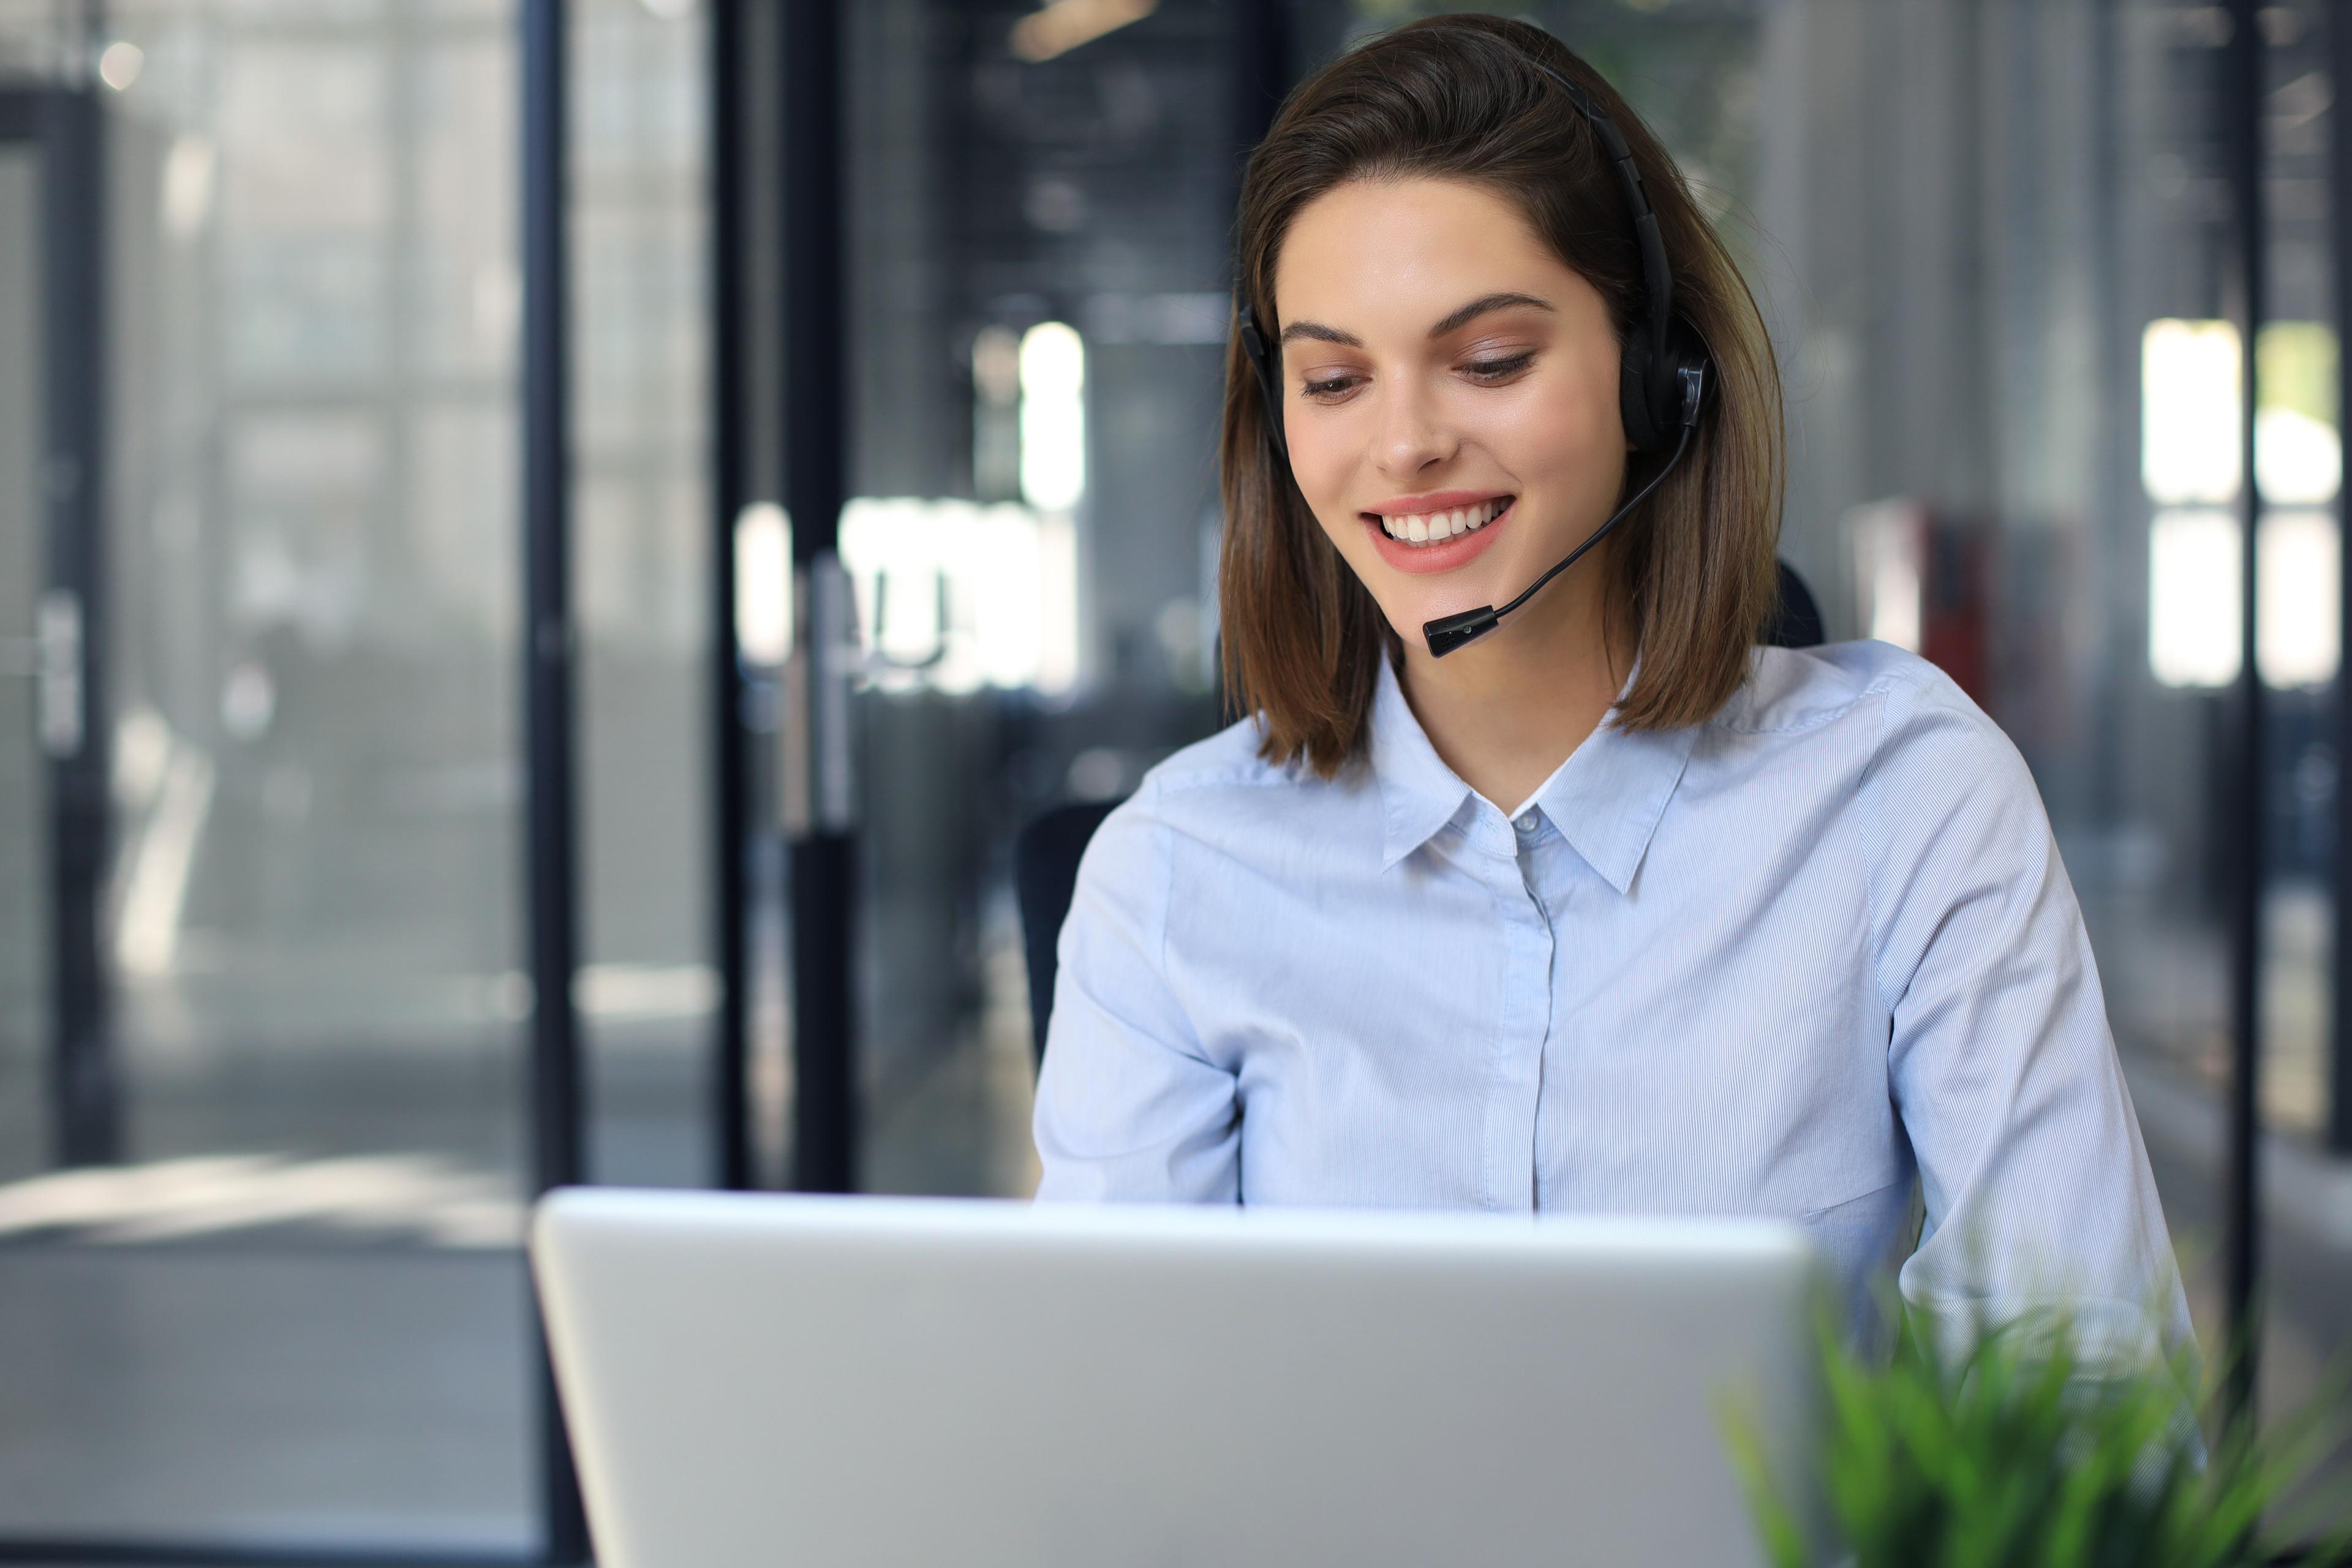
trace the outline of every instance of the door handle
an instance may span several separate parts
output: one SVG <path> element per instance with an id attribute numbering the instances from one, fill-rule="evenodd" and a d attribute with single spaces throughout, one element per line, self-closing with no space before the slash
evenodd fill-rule
<path id="1" fill-rule="evenodd" d="M 795 572 L 797 645 L 787 658 L 784 675 L 784 713 L 778 738 L 782 766 L 779 805 L 784 828 L 794 837 L 819 831 L 840 832 L 853 826 L 856 812 L 852 679 L 865 660 L 850 576 L 833 552 L 824 552 Z"/>
<path id="2" fill-rule="evenodd" d="M 41 595 L 37 610 L 34 675 L 37 682 L 37 726 L 43 751 L 53 760 L 69 760 L 81 752 L 86 733 L 82 605 L 79 595 L 68 589 L 49 589 Z"/>

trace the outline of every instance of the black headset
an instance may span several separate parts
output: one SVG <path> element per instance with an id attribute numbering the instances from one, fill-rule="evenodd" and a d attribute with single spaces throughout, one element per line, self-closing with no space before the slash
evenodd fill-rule
<path id="1" fill-rule="evenodd" d="M 1579 559 L 1640 504 L 1682 460 L 1698 418 L 1706 390 L 1709 355 L 1696 333 L 1673 313 L 1673 279 L 1654 213 L 1630 149 L 1615 122 L 1583 89 L 1547 65 L 1502 40 L 1496 40 L 1558 86 L 1598 136 L 1625 195 L 1643 264 L 1643 304 L 1622 346 L 1620 409 L 1626 437 L 1638 451 L 1673 450 L 1663 468 L 1581 544 L 1503 607 L 1484 606 L 1427 622 L 1423 630 L 1432 654 L 1440 658 L 1482 635 Z M 1277 355 L 1256 323 L 1245 290 L 1238 313 L 1238 335 L 1260 383 L 1267 437 L 1286 468 L 1287 461 Z"/>

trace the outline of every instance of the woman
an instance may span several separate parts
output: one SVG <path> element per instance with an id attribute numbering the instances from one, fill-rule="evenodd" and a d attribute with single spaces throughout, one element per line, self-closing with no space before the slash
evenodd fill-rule
<path id="1" fill-rule="evenodd" d="M 2083 925 L 2031 777 L 2002 733 L 1935 667 L 1881 643 L 1799 651 L 1755 647 L 1772 602 L 1782 444 L 1776 366 L 1755 303 L 1662 149 L 1591 68 L 1531 26 L 1458 16 L 1404 27 L 1339 58 L 1297 91 L 1250 164 L 1238 226 L 1242 323 L 1226 376 L 1222 611 L 1228 685 L 1247 718 L 1158 767 L 1089 846 L 1066 926 L 1034 1124 L 1045 1197 L 1785 1215 L 1818 1237 L 1858 1303 L 1887 1264 L 1915 1306 L 2004 1310 L 2054 1291 L 2087 1315 L 2185 1336 L 2186 1311 Z M 1500 624 L 1439 657 L 1428 623 L 1502 605 Z M 1591 552 L 1512 608 L 1519 591 L 1596 535 Z M 1658 302 L 1670 300 L 1673 342 L 1654 342 Z M 1267 345 L 1263 384 L 1247 363 L 1254 333 Z"/>

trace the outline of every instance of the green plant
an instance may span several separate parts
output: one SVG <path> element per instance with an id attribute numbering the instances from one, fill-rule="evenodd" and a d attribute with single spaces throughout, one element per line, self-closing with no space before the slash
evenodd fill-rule
<path id="1" fill-rule="evenodd" d="M 1979 1330 L 1958 1344 L 1906 1313 L 1890 1359 L 1853 1351 L 1833 1324 L 1823 1327 L 1826 1408 L 1819 1476 L 1836 1561 L 1859 1568 L 2235 1568 L 2274 1561 L 2264 1516 L 2311 1471 L 2329 1436 L 2320 1400 L 2264 1437 L 2226 1425 L 2208 1453 L 2195 1422 L 2189 1363 L 2150 1361 L 2123 1372 L 2083 1359 L 2069 1321 L 2059 1314 Z M 1786 1496 L 1771 1481 L 1755 1426 L 1734 1413 L 1729 1421 L 1733 1455 L 1749 1491 L 1769 1561 L 1777 1568 L 1814 1568 L 1810 1500 Z M 2342 1542 L 2301 1560 L 2313 1564 L 2347 1560 Z"/>

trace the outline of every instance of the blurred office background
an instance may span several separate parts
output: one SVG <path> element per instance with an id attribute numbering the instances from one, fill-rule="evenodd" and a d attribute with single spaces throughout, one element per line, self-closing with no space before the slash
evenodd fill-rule
<path id="1" fill-rule="evenodd" d="M 793 300 L 792 244 L 827 206 L 790 145 L 812 7 L 698 0 L 0 0 L 0 1558 L 525 1560 L 556 1540 L 520 1223 L 547 1161 L 551 1049 L 578 1067 L 578 1173 L 598 1182 L 782 1184 L 808 1176 L 810 1028 L 843 1036 L 847 1179 L 870 1191 L 1025 1194 L 1032 1063 L 1009 842 L 1042 808 L 1124 794 L 1155 759 L 1215 728 L 1214 446 L 1238 164 L 1289 81 L 1366 33 L 1438 7 L 1386 0 L 866 0 L 835 12 L 839 296 Z M 2336 1005 L 2339 788 L 2345 153 L 2333 85 L 2352 50 L 2352 6 L 2126 0 L 1531 0 L 1523 9 L 1607 70 L 1675 153 L 1765 300 L 1788 375 L 1795 458 L 1782 545 L 1841 636 L 1885 637 L 1937 658 L 2000 720 L 2033 764 L 2095 937 L 2110 1011 L 2209 1345 L 2221 1345 L 2231 1224 L 2231 891 L 2258 882 L 2264 1407 L 2289 1408 L 2352 1350 L 2352 1022 Z M 2268 713 L 2258 801 L 2242 799 L 2242 258 L 2259 258 L 2257 660 Z M 568 743 L 533 750 L 527 719 L 526 512 L 569 540 Z M 528 22 L 560 12 L 561 252 L 529 265 Z M 837 405 L 839 521 L 793 526 L 812 374 Z M 552 910 L 526 805 L 555 778 L 577 794 L 575 896 Z M 569 381 L 527 374 L 523 324 L 548 268 L 561 276 Z M 573 926 L 569 1045 L 547 1032 L 534 921 Z M 562 493 L 525 505 L 529 408 L 563 416 Z M 811 542 L 837 543 L 856 647 L 832 653 Z M 846 748 L 815 785 L 804 745 L 832 677 L 844 682 Z M 2248 250 L 2233 111 L 2263 130 L 2261 244 Z M 2248 16 L 2260 32 L 2260 90 L 2234 109 L 2223 65 Z M 792 955 L 846 963 L 842 1005 L 814 1011 Z M 813 374 L 790 347 L 831 309 L 840 352 Z M 846 858 L 793 897 L 813 833 Z"/>

